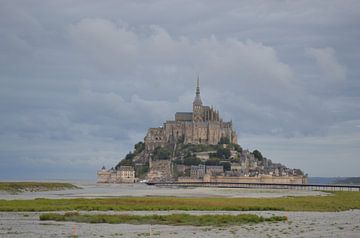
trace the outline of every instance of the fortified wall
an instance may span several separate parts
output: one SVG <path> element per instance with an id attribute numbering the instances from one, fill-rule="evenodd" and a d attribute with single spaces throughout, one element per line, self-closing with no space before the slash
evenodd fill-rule
<path id="1" fill-rule="evenodd" d="M 307 177 L 305 176 L 275 176 L 263 175 L 255 177 L 239 176 L 240 177 L 222 176 L 212 176 L 207 174 L 202 178 L 204 179 L 185 177 L 180 177 L 178 178 L 178 182 L 207 182 L 230 183 L 258 183 L 273 184 L 271 183 L 280 184 L 307 184 Z"/>
<path id="2" fill-rule="evenodd" d="M 150 161 L 149 166 L 150 164 L 150 170 L 148 174 L 147 175 L 147 180 L 151 182 L 168 182 L 173 180 L 171 173 L 172 169 L 171 168 L 171 161 L 169 160 L 160 160 L 156 161 Z"/>
<path id="3" fill-rule="evenodd" d="M 138 181 L 138 180 L 135 176 L 135 170 L 130 166 L 121 166 L 119 170 L 112 169 L 106 170 L 104 166 L 102 169 L 97 172 L 97 183 L 134 183 Z"/>

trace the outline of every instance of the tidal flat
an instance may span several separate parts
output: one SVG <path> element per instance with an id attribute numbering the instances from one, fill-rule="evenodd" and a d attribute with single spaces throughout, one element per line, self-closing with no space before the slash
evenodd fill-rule
<path id="1" fill-rule="evenodd" d="M 169 187 L 165 188 L 149 186 L 142 184 L 110 184 L 72 183 L 83 189 L 74 189 L 59 191 L 26 192 L 14 194 L 0 192 L 0 237 L 73 237 L 74 233 L 78 237 L 189 237 L 204 237 L 208 238 L 217 237 L 358 237 L 360 230 L 360 192 L 330 192 L 276 189 L 272 190 L 215 188 L 183 188 Z M 209 224 L 205 226 L 162 224 L 110 224 L 104 223 L 86 223 L 79 221 L 63 221 L 41 220 L 41 216 L 50 212 L 62 215 L 69 212 L 78 213 L 83 215 L 99 217 L 105 216 L 132 215 L 138 216 L 155 215 L 166 216 L 175 214 L 198 215 L 232 216 L 253 214 L 264 218 L 279 217 L 286 217 L 288 220 L 273 222 L 247 223 L 231 224 L 219 226 Z"/>
<path id="2" fill-rule="evenodd" d="M 278 216 L 288 216 L 288 221 L 272 222 L 265 222 L 254 224 L 253 223 L 227 226 L 187 226 L 157 225 L 143 224 L 139 225 L 125 224 L 113 224 L 101 223 L 95 224 L 70 222 L 42 221 L 39 218 L 42 213 L 34 212 L 0 212 L 0 237 L 22 238 L 25 237 L 33 238 L 38 237 L 73 237 L 74 233 L 78 237 L 125 237 L 129 238 L 150 237 L 169 238 L 167 237 L 182 238 L 187 238 L 191 237 L 202 238 L 213 238 L 224 237 L 229 238 L 240 237 L 259 238 L 280 237 L 344 237 L 357 238 L 360 231 L 360 210 L 350 210 L 341 212 L 294 212 L 272 211 L 249 211 L 245 212 L 231 211 L 188 211 L 187 214 L 196 215 L 200 215 L 211 214 L 215 215 L 224 214 L 232 215 L 245 214 L 254 214 L 265 217 Z M 113 214 L 122 214 L 149 215 L 153 214 L 166 215 L 176 213 L 183 213 L 183 211 L 145 211 L 119 212 L 109 211 L 100 213 Z M 87 212 L 90 214 L 100 214 L 97 210 L 96 212 Z"/>
<path id="3" fill-rule="evenodd" d="M 163 197 L 128 197 L 106 198 L 88 198 L 48 199 L 40 198 L 28 200 L 0 200 L 0 211 L 14 212 L 29 211 L 102 211 L 147 211 L 178 210 L 189 211 L 193 210 L 214 211 L 220 210 L 225 211 L 264 211 L 268 210 L 279 211 L 317 211 L 321 212 L 332 211 L 344 211 L 352 209 L 360 209 L 360 192 L 351 192 L 339 191 L 330 193 L 326 196 L 306 196 L 271 198 L 248 198 L 244 197 L 230 198 L 211 197 L 197 198 Z"/>
<path id="4" fill-rule="evenodd" d="M 11 194 L 5 191 L 0 191 L 0 199 L 15 200 L 24 200 L 40 198 L 58 199 L 67 198 L 106 198 L 129 197 L 170 197 L 193 198 L 211 197 L 228 198 L 236 198 L 240 197 L 253 198 L 266 198 L 307 196 L 311 195 L 315 196 L 328 195 L 328 193 L 319 191 L 280 189 L 263 189 L 231 188 L 215 188 L 193 187 L 182 188 L 176 187 L 161 187 L 149 186 L 145 184 L 97 184 L 93 182 L 81 181 L 60 181 L 63 182 L 70 183 L 82 189 L 73 189 L 31 192 L 29 191 L 24 191 L 20 193 Z M 53 182 L 60 182 L 58 181 L 50 181 Z"/>

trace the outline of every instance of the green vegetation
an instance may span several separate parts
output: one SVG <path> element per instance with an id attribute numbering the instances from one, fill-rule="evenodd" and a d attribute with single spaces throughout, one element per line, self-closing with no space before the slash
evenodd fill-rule
<path id="1" fill-rule="evenodd" d="M 120 161 L 115 167 L 117 169 L 121 166 L 134 166 L 134 164 L 133 160 L 135 157 L 136 156 L 143 152 L 145 148 L 145 143 L 140 141 L 134 145 L 134 149 L 132 153 L 131 150 L 125 157 L 125 158 Z"/>
<path id="2" fill-rule="evenodd" d="M 217 144 L 230 144 L 230 138 L 228 137 L 221 137 L 219 143 Z"/>
<path id="3" fill-rule="evenodd" d="M 263 161 L 263 157 L 260 151 L 256 150 L 255 150 L 252 152 L 254 156 L 256 159 L 261 161 L 262 159 Z"/>
<path id="4" fill-rule="evenodd" d="M 206 165 L 221 165 L 220 161 L 228 160 L 230 163 L 231 150 L 237 151 L 241 153 L 242 149 L 240 145 L 228 143 L 227 138 L 222 138 L 221 142 L 225 143 L 220 143 L 216 145 L 198 144 L 178 144 L 174 155 L 178 158 L 175 161 L 176 164 L 193 165 L 203 164 L 205 163 L 195 157 L 195 153 L 200 152 L 209 152 L 210 159 L 205 162 Z M 236 157 L 237 158 L 232 158 L 231 162 L 238 162 L 240 158 Z M 226 169 L 228 167 L 226 163 Z"/>
<path id="5" fill-rule="evenodd" d="M 274 216 L 267 218 L 260 216 L 251 214 L 229 215 L 196 215 L 182 214 L 160 215 L 131 215 L 125 214 L 117 215 L 95 214 L 81 214 L 73 212 L 63 214 L 49 213 L 40 215 L 40 220 L 69 221 L 87 223 L 104 223 L 117 224 L 121 223 L 132 224 L 150 224 L 173 225 L 181 225 L 204 226 L 214 226 L 237 225 L 251 223 L 258 223 L 267 221 L 270 222 L 286 221 L 288 217 L 282 216 Z"/>
<path id="6" fill-rule="evenodd" d="M 134 154 L 136 154 L 136 155 L 141 153 L 145 148 L 145 143 L 140 141 L 139 143 L 138 141 L 138 143 L 134 145 Z"/>
<path id="7" fill-rule="evenodd" d="M 299 211 L 343 211 L 351 209 L 360 209 L 360 192 L 335 192 L 328 196 L 313 196 L 295 197 L 273 198 L 188 198 L 166 197 L 131 197 L 109 198 L 85 199 L 81 198 L 75 199 L 46 199 L 24 200 L 0 200 L 0 211 L 65 211 L 74 210 L 93 211 L 91 210 L 106 211 L 110 210 L 119 211 L 142 210 L 203 210 L 212 211 L 216 210 L 235 211 L 268 210 Z"/>
<path id="8" fill-rule="evenodd" d="M 234 150 L 241 153 L 243 152 L 243 150 L 239 144 L 233 144 L 231 145 Z"/>
<path id="9" fill-rule="evenodd" d="M 193 165 L 198 165 L 202 163 L 202 161 L 198 158 L 194 156 L 188 156 L 190 157 L 185 157 L 183 161 L 183 164 L 186 165 L 190 166 Z"/>
<path id="10" fill-rule="evenodd" d="M 211 158 L 205 161 L 205 165 L 211 166 L 220 165 L 220 159 L 215 157 L 211 157 Z"/>
<path id="11" fill-rule="evenodd" d="M 177 144 L 176 150 L 175 153 L 176 156 L 180 156 L 188 154 L 192 154 L 198 152 L 216 151 L 217 149 L 220 145 L 216 145 L 200 144 Z"/>
<path id="12" fill-rule="evenodd" d="M 135 157 L 135 154 L 131 152 L 129 152 L 125 157 L 125 158 L 118 163 L 115 167 L 117 169 L 119 169 L 120 166 L 134 166 L 133 158 Z"/>
<path id="13" fill-rule="evenodd" d="M 222 159 L 224 160 L 228 160 L 230 157 L 231 153 L 229 148 L 223 148 L 221 147 L 217 149 L 216 155 L 217 157 Z"/>
<path id="14" fill-rule="evenodd" d="M 57 190 L 74 189 L 79 189 L 79 187 L 69 183 L 61 183 L 41 182 L 0 182 L 0 191 L 5 191 L 11 193 L 18 193 L 28 191 L 28 192 L 49 191 Z"/>
<path id="15" fill-rule="evenodd" d="M 136 177 L 141 179 L 145 178 L 147 174 L 149 171 L 149 163 L 145 163 L 147 164 L 143 164 L 142 166 L 135 166 L 135 169 Z"/>
<path id="16" fill-rule="evenodd" d="M 152 157 L 153 160 L 166 160 L 170 159 L 171 155 L 171 150 L 169 148 L 163 147 L 156 147 L 153 152 Z"/>

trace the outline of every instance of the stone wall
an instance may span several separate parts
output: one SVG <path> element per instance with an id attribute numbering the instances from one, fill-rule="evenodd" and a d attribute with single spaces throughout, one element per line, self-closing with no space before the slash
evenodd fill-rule
<path id="1" fill-rule="evenodd" d="M 124 171 L 108 170 L 101 170 L 97 172 L 97 183 L 134 183 L 138 181 L 138 179 L 136 178 L 134 173 L 128 174 L 124 174 Z"/>
<path id="2" fill-rule="evenodd" d="M 186 183 L 193 182 L 205 182 L 201 179 L 197 179 L 188 177 L 179 177 L 178 180 L 178 182 L 182 182 Z"/>
<path id="3" fill-rule="evenodd" d="M 151 182 L 164 182 L 173 181 L 173 178 L 171 172 L 171 161 L 169 160 L 160 160 L 156 161 L 151 161 L 150 166 L 150 170 L 148 174 L 147 175 L 147 180 Z"/>
<path id="4" fill-rule="evenodd" d="M 109 183 L 111 175 L 111 172 L 102 170 L 101 170 L 97 172 L 97 183 Z"/>
<path id="5" fill-rule="evenodd" d="M 189 143 L 196 144 L 200 143 L 207 144 L 218 144 L 218 143 L 222 137 L 228 137 L 232 143 L 237 143 L 237 136 L 235 131 L 233 130 L 231 122 L 213 121 L 167 121 L 163 127 L 155 128 L 150 128 L 147 133 L 144 139 L 146 149 L 149 151 L 154 149 L 159 146 L 163 146 L 167 143 L 173 143 L 177 142 L 181 138 L 183 138 L 185 144 Z"/>
<path id="6" fill-rule="evenodd" d="M 280 176 L 282 177 L 271 176 L 263 175 L 265 176 L 251 177 L 247 177 L 243 176 L 239 177 L 221 176 L 206 176 L 205 175 L 203 179 L 198 179 L 187 177 L 179 177 L 178 180 L 180 182 L 210 182 L 231 183 L 263 183 L 270 184 L 268 183 L 289 184 L 307 184 L 307 177 L 303 176 Z"/>

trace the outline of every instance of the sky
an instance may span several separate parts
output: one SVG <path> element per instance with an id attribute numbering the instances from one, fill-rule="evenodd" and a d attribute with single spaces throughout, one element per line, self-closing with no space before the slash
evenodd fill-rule
<path id="1" fill-rule="evenodd" d="M 195 93 L 196 77 L 200 77 L 201 97 L 205 105 L 212 105 L 219 110 L 224 120 L 232 120 L 238 135 L 239 144 L 244 148 L 260 150 L 265 157 L 293 168 L 299 168 L 311 176 L 359 176 L 360 160 L 360 1 L 301 1 L 237 1 L 194 1 L 178 0 L 130 1 L 66 0 L 40 1 L 0 0 L 0 179 L 95 179 L 97 170 L 103 166 L 112 167 L 128 153 L 136 142 L 143 140 L 148 128 L 161 126 L 164 121 L 173 119 L 176 111 L 191 111 Z"/>

